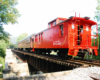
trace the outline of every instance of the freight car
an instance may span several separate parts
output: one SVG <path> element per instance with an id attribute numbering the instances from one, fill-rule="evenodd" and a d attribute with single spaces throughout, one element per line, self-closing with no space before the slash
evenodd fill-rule
<path id="1" fill-rule="evenodd" d="M 94 27 L 96 27 L 96 31 L 98 28 L 97 23 L 89 19 L 89 17 L 83 17 L 85 18 L 79 17 L 69 17 L 68 19 L 64 18 L 57 18 L 48 23 L 48 27 L 47 29 L 36 34 L 34 34 L 18 42 L 18 49 L 21 50 L 25 49 L 29 51 L 31 50 L 32 51 L 38 54 L 39 53 L 44 53 L 48 52 L 50 55 L 50 53 L 52 50 L 56 51 L 58 56 L 78 56 L 82 58 L 84 58 L 84 57 L 86 53 L 91 54 L 97 56 L 98 54 L 98 50 L 97 52 L 98 46 L 98 32 L 97 30 L 95 35 L 92 35 L 92 33 L 93 33 L 91 28 Z"/>

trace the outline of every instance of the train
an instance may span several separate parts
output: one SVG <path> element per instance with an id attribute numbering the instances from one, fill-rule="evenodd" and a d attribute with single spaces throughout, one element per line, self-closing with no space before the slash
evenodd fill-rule
<path id="1" fill-rule="evenodd" d="M 59 17 L 53 20 L 48 23 L 48 28 L 42 31 L 35 34 L 33 34 L 25 38 L 18 42 L 18 50 L 24 50 L 24 49 L 28 51 L 32 51 L 33 53 L 40 54 L 44 54 L 48 53 L 50 56 L 50 54 L 52 50 L 58 53 L 56 54 L 61 57 L 65 56 L 71 58 L 75 56 L 78 56 L 83 59 L 84 58 L 86 54 L 98 56 L 98 27 L 97 23 L 89 19 L 91 18 L 87 17 L 80 17 L 72 16 L 67 19 L 68 18 L 63 18 Z M 96 32 L 97 33 L 93 34 L 92 27 L 95 27 L 96 28 Z"/>

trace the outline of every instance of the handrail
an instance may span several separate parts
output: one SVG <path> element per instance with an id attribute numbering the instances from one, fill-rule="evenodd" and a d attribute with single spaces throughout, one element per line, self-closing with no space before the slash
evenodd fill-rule
<path id="1" fill-rule="evenodd" d="M 98 47 L 98 35 L 91 35 L 91 36 L 94 36 L 93 41 L 94 41 L 94 46 L 97 46 Z M 93 42 L 91 41 L 91 45 Z M 96 37 L 97 39 L 95 39 Z M 96 40 L 97 40 L 97 41 Z M 96 42 L 96 43 L 95 42 Z"/>
<path id="2" fill-rule="evenodd" d="M 97 35 L 90 35 L 93 36 L 99 36 Z"/>
<path id="3" fill-rule="evenodd" d="M 99 37 L 98 39 L 98 50 L 99 48 Z"/>
<path id="4" fill-rule="evenodd" d="M 94 43 L 94 47 L 96 47 L 97 46 L 97 48 L 99 48 L 99 46 L 98 43 L 100 43 L 98 42 L 99 40 L 98 40 L 99 39 L 97 35 L 90 35 L 92 37 L 93 36 L 94 38 L 91 38 L 91 46 L 89 45 L 90 39 L 89 39 L 89 34 L 87 38 L 87 45 L 85 46 L 92 47 L 92 43 Z M 75 41 L 75 33 L 73 34 L 73 46 L 77 46 L 76 41 Z M 84 47 L 85 45 L 79 45 Z M 94 40 L 93 42 L 92 39 Z M 97 39 L 95 39 L 96 37 Z M 83 42 L 84 43 L 84 41 Z M 97 41 L 96 41 L 97 40 Z M 96 43 L 95 42 L 96 42 Z"/>
<path id="5" fill-rule="evenodd" d="M 89 47 L 93 47 L 93 46 L 98 48 L 99 50 L 99 41 L 98 43 L 99 40 L 97 32 L 96 35 L 90 35 L 92 34 L 88 35 L 84 35 L 87 36 L 86 39 L 87 42 L 85 44 L 85 40 L 84 42 L 82 38 L 82 44 L 79 45 L 81 46 L 85 46 L 85 45 Z M 75 46 L 73 47 L 78 46 L 76 39 L 77 36 L 75 35 L 76 31 L 75 32 L 73 35 L 73 46 Z M 76 25 L 75 24 L 75 26 L 76 26 Z M 70 31 L 71 33 L 71 30 Z M 93 44 L 93 45 L 92 46 L 92 44 Z"/>

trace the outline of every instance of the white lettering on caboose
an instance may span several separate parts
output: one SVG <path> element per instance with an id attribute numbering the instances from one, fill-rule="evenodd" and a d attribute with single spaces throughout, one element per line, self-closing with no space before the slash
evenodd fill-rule
<path id="1" fill-rule="evenodd" d="M 59 41 L 55 41 L 54 40 L 53 45 L 61 45 L 61 42 Z"/>

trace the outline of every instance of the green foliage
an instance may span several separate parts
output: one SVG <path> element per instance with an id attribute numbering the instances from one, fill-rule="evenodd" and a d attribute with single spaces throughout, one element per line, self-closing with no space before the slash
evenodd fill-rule
<path id="1" fill-rule="evenodd" d="M 5 66 L 5 59 L 2 57 L 0 57 L 0 64 L 4 65 L 3 66 L 3 70 Z"/>
<path id="2" fill-rule="evenodd" d="M 0 40 L 0 48 L 6 49 L 8 45 L 4 40 Z"/>
<path id="3" fill-rule="evenodd" d="M 98 52 L 98 56 L 93 56 L 93 59 L 100 60 L 100 32 L 99 34 L 100 30 L 100 26 L 99 25 L 98 32 L 98 49 L 99 47 Z M 96 41 L 96 43 L 97 43 L 97 42 Z"/>
<path id="4" fill-rule="evenodd" d="M 27 33 L 23 33 L 19 35 L 17 39 L 17 43 L 18 42 L 28 36 L 28 34 Z"/>
<path id="5" fill-rule="evenodd" d="M 97 0 L 98 3 L 96 9 L 95 16 L 95 20 L 96 18 L 99 23 L 100 23 L 100 0 Z M 100 24 L 98 26 L 98 39 L 99 37 L 98 41 L 99 39 L 98 43 L 99 42 L 98 46 L 99 46 L 98 52 L 98 56 L 93 56 L 93 60 L 94 59 L 100 60 Z"/>
<path id="6" fill-rule="evenodd" d="M 100 21 L 100 0 L 97 0 L 98 4 L 98 6 L 96 8 L 97 11 L 95 12 L 96 16 L 95 14 L 95 19 L 97 19 L 97 21 Z"/>
<path id="7" fill-rule="evenodd" d="M 7 46 L 9 42 L 9 38 L 10 34 L 4 31 L 3 24 L 5 24 L 12 23 L 10 24 L 18 23 L 17 19 L 20 15 L 18 11 L 15 6 L 18 4 L 18 0 L 0 0 L 0 63 L 3 64 L 3 67 L 5 63 L 4 62 L 4 58 L 6 54 L 5 53 Z"/>
<path id="8" fill-rule="evenodd" d="M 4 58 L 6 56 L 5 52 L 6 54 L 5 49 L 0 48 L 0 56 Z"/>
<path id="9" fill-rule="evenodd" d="M 14 44 L 14 48 L 17 48 L 18 46 L 18 44 Z"/>
<path id="10" fill-rule="evenodd" d="M 98 50 L 98 56 L 93 56 L 93 59 L 100 60 L 100 33 L 98 35 L 99 40 L 98 38 L 98 43 L 99 41 L 98 45 L 99 49 Z M 99 26 L 98 32 L 100 32 L 100 27 Z"/>
<path id="11" fill-rule="evenodd" d="M 13 23 L 18 23 L 17 20 L 17 19 L 20 15 L 18 11 L 15 6 L 16 5 L 18 4 L 18 0 L 0 0 L 0 41 L 2 39 L 6 41 L 8 44 L 9 40 L 8 40 L 10 35 L 8 34 L 10 33 L 5 32 L 3 26 L 3 24 L 7 24 L 10 23 L 15 24 Z"/>
<path id="12" fill-rule="evenodd" d="M 2 73 L 1 71 L 3 70 L 5 65 L 5 62 L 6 50 L 8 44 L 3 40 L 0 40 L 0 64 L 4 65 L 3 66 L 2 70 L 0 71 Z M 1 75 L 0 75 L 1 78 L 3 76 Z"/>
<path id="13" fill-rule="evenodd" d="M 1 68 L 0 73 L 2 73 L 2 71 L 5 67 L 5 58 L 1 57 L 0 58 L 0 65 L 1 63 L 3 67 Z M 0 78 L 4 77 L 2 76 L 4 75 L 0 74 Z"/>
<path id="14" fill-rule="evenodd" d="M 9 38 L 10 34 L 4 31 L 4 30 L 1 24 L 0 25 L 0 40 L 5 40 L 6 43 L 9 43 Z"/>
<path id="15" fill-rule="evenodd" d="M 18 0 L 0 0 L 0 18 L 1 22 L 5 23 L 3 24 L 13 23 L 11 24 L 17 23 L 17 18 L 20 16 L 18 11 L 15 6 L 16 5 L 18 4 Z"/>
<path id="16" fill-rule="evenodd" d="M 13 48 L 17 48 L 17 44 L 10 43 L 8 46 L 8 48 L 13 49 Z"/>
<path id="17" fill-rule="evenodd" d="M 0 56 L 4 58 L 6 56 L 5 52 L 8 45 L 4 40 L 0 40 Z"/>
<path id="18" fill-rule="evenodd" d="M 14 48 L 14 44 L 10 43 L 9 46 L 10 49 L 13 49 Z"/>

